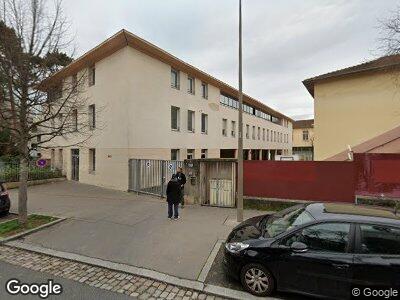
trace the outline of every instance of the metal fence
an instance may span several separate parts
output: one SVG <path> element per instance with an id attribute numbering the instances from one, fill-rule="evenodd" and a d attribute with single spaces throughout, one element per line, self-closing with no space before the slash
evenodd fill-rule
<path id="1" fill-rule="evenodd" d="M 169 180 L 176 172 L 178 167 L 183 167 L 183 161 L 162 160 L 140 159 L 129 159 L 129 191 L 131 191 L 149 194 L 165 197 L 166 193 L 166 186 Z"/>
<path id="2" fill-rule="evenodd" d="M 54 178 L 62 177 L 62 173 L 60 169 L 51 168 L 50 166 L 44 167 L 38 167 L 35 161 L 29 162 L 28 175 L 28 180 L 40 180 Z M 0 181 L 11 182 L 18 182 L 19 180 L 20 167 L 19 162 L 4 162 L 0 161 Z"/>

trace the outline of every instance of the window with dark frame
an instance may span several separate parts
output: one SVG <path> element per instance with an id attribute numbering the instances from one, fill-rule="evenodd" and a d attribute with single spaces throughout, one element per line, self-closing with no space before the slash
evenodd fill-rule
<path id="1" fill-rule="evenodd" d="M 73 109 L 72 112 L 72 131 L 74 132 L 78 131 L 78 111 L 77 109 Z"/>
<path id="2" fill-rule="evenodd" d="M 180 129 L 180 109 L 179 107 L 171 106 L 171 129 L 177 131 L 181 130 Z"/>
<path id="3" fill-rule="evenodd" d="M 205 134 L 207 134 L 208 128 L 208 115 L 203 113 L 201 115 L 201 132 Z"/>
<path id="4" fill-rule="evenodd" d="M 195 78 L 190 76 L 188 76 L 188 82 L 187 80 L 188 84 L 188 91 L 187 89 L 188 93 L 189 93 L 194 95 L 195 93 Z"/>
<path id="5" fill-rule="evenodd" d="M 208 157 L 208 150 L 206 149 L 201 149 L 201 158 L 204 159 Z"/>
<path id="6" fill-rule="evenodd" d="M 171 160 L 179 160 L 179 149 L 171 149 Z"/>
<path id="7" fill-rule="evenodd" d="M 222 134 L 223 136 L 227 136 L 227 119 L 222 119 Z"/>
<path id="8" fill-rule="evenodd" d="M 178 89 L 180 88 L 180 78 L 179 80 L 180 75 L 179 71 L 175 69 L 171 68 L 171 87 Z"/>
<path id="9" fill-rule="evenodd" d="M 95 85 L 96 77 L 96 71 L 95 66 L 91 66 L 89 69 L 89 86 L 91 86 Z"/>
<path id="10" fill-rule="evenodd" d="M 194 133 L 195 131 L 195 112 L 190 110 L 188 110 L 187 130 L 190 132 Z"/>
<path id="11" fill-rule="evenodd" d="M 92 148 L 90 149 L 89 150 L 89 172 L 92 173 L 96 171 L 96 149 Z"/>
<path id="12" fill-rule="evenodd" d="M 207 99 L 208 99 L 208 84 L 203 82 L 202 83 L 202 98 Z"/>
<path id="13" fill-rule="evenodd" d="M 187 149 L 187 159 L 194 159 L 195 157 L 195 150 L 193 149 Z"/>
<path id="14" fill-rule="evenodd" d="M 91 130 L 94 130 L 96 127 L 96 119 L 95 104 L 92 104 L 88 106 L 89 125 L 89 129 Z"/>
<path id="15" fill-rule="evenodd" d="M 303 134 L 302 132 L 303 137 L 303 141 L 308 141 L 309 139 L 309 131 L 307 130 L 303 130 Z"/>

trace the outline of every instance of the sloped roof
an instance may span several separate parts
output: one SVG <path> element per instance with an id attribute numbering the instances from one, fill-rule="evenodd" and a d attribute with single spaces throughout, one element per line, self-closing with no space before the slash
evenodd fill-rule
<path id="1" fill-rule="evenodd" d="M 371 71 L 378 71 L 387 70 L 392 68 L 396 68 L 400 66 L 400 54 L 385 56 L 361 64 L 338 70 L 324 74 L 304 80 L 303 83 L 311 95 L 314 97 L 314 87 L 315 83 L 327 79 L 336 78 L 356 74 Z"/>
<path id="2" fill-rule="evenodd" d="M 238 96 L 238 90 L 193 66 L 183 61 L 162 49 L 124 29 L 118 32 L 94 48 L 75 60 L 70 64 L 59 71 L 43 82 L 41 86 L 43 89 L 55 82 L 58 82 L 65 78 L 74 74 L 80 70 L 96 63 L 126 46 L 129 46 L 173 67 L 210 84 L 220 89 L 224 93 L 236 97 Z M 292 121 L 292 119 L 257 100 L 243 93 L 243 101 L 248 104 L 273 115 L 279 117 Z"/>
<path id="3" fill-rule="evenodd" d="M 396 141 L 400 139 L 400 126 L 398 126 L 388 131 L 374 137 L 364 142 L 352 147 L 352 151 L 355 153 L 364 153 L 373 151 L 379 147 L 387 145 Z M 325 160 L 332 161 L 330 160 L 338 161 L 347 160 L 347 156 L 348 150 L 345 150 Z"/>
<path id="4" fill-rule="evenodd" d="M 310 128 L 314 127 L 314 119 L 307 119 L 305 120 L 298 120 L 293 122 L 293 129 Z"/>

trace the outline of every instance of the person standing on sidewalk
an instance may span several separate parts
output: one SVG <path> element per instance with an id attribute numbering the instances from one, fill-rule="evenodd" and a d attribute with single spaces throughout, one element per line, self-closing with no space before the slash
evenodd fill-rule
<path id="1" fill-rule="evenodd" d="M 176 176 L 181 187 L 181 197 L 180 202 L 181 204 L 181 208 L 184 208 L 184 186 L 186 183 L 186 177 L 184 173 L 183 174 L 183 169 L 180 167 L 179 166 L 177 170 Z"/>
<path id="2" fill-rule="evenodd" d="M 176 220 L 179 219 L 179 213 L 178 211 L 179 203 L 181 199 L 181 186 L 176 175 L 177 174 L 174 174 L 169 182 L 168 181 L 166 192 L 167 196 L 168 208 L 168 218 L 172 220 L 172 219 Z"/>

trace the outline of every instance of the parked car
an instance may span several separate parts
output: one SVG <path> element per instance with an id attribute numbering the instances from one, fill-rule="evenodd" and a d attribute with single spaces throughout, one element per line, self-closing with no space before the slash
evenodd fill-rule
<path id="1" fill-rule="evenodd" d="M 6 215 L 9 213 L 10 207 L 10 200 L 9 195 L 4 182 L 0 182 L 0 216 Z"/>
<path id="2" fill-rule="evenodd" d="M 224 260 L 224 267 L 227 274 L 239 279 L 247 291 L 258 296 L 268 296 L 276 290 L 294 292 L 324 298 L 346 299 L 351 297 L 351 290 L 353 286 L 370 287 L 400 287 L 400 217 L 395 212 L 378 208 L 358 205 L 329 203 L 313 203 L 293 206 L 278 213 L 251 218 L 238 225 L 230 234 L 225 245 Z"/>

